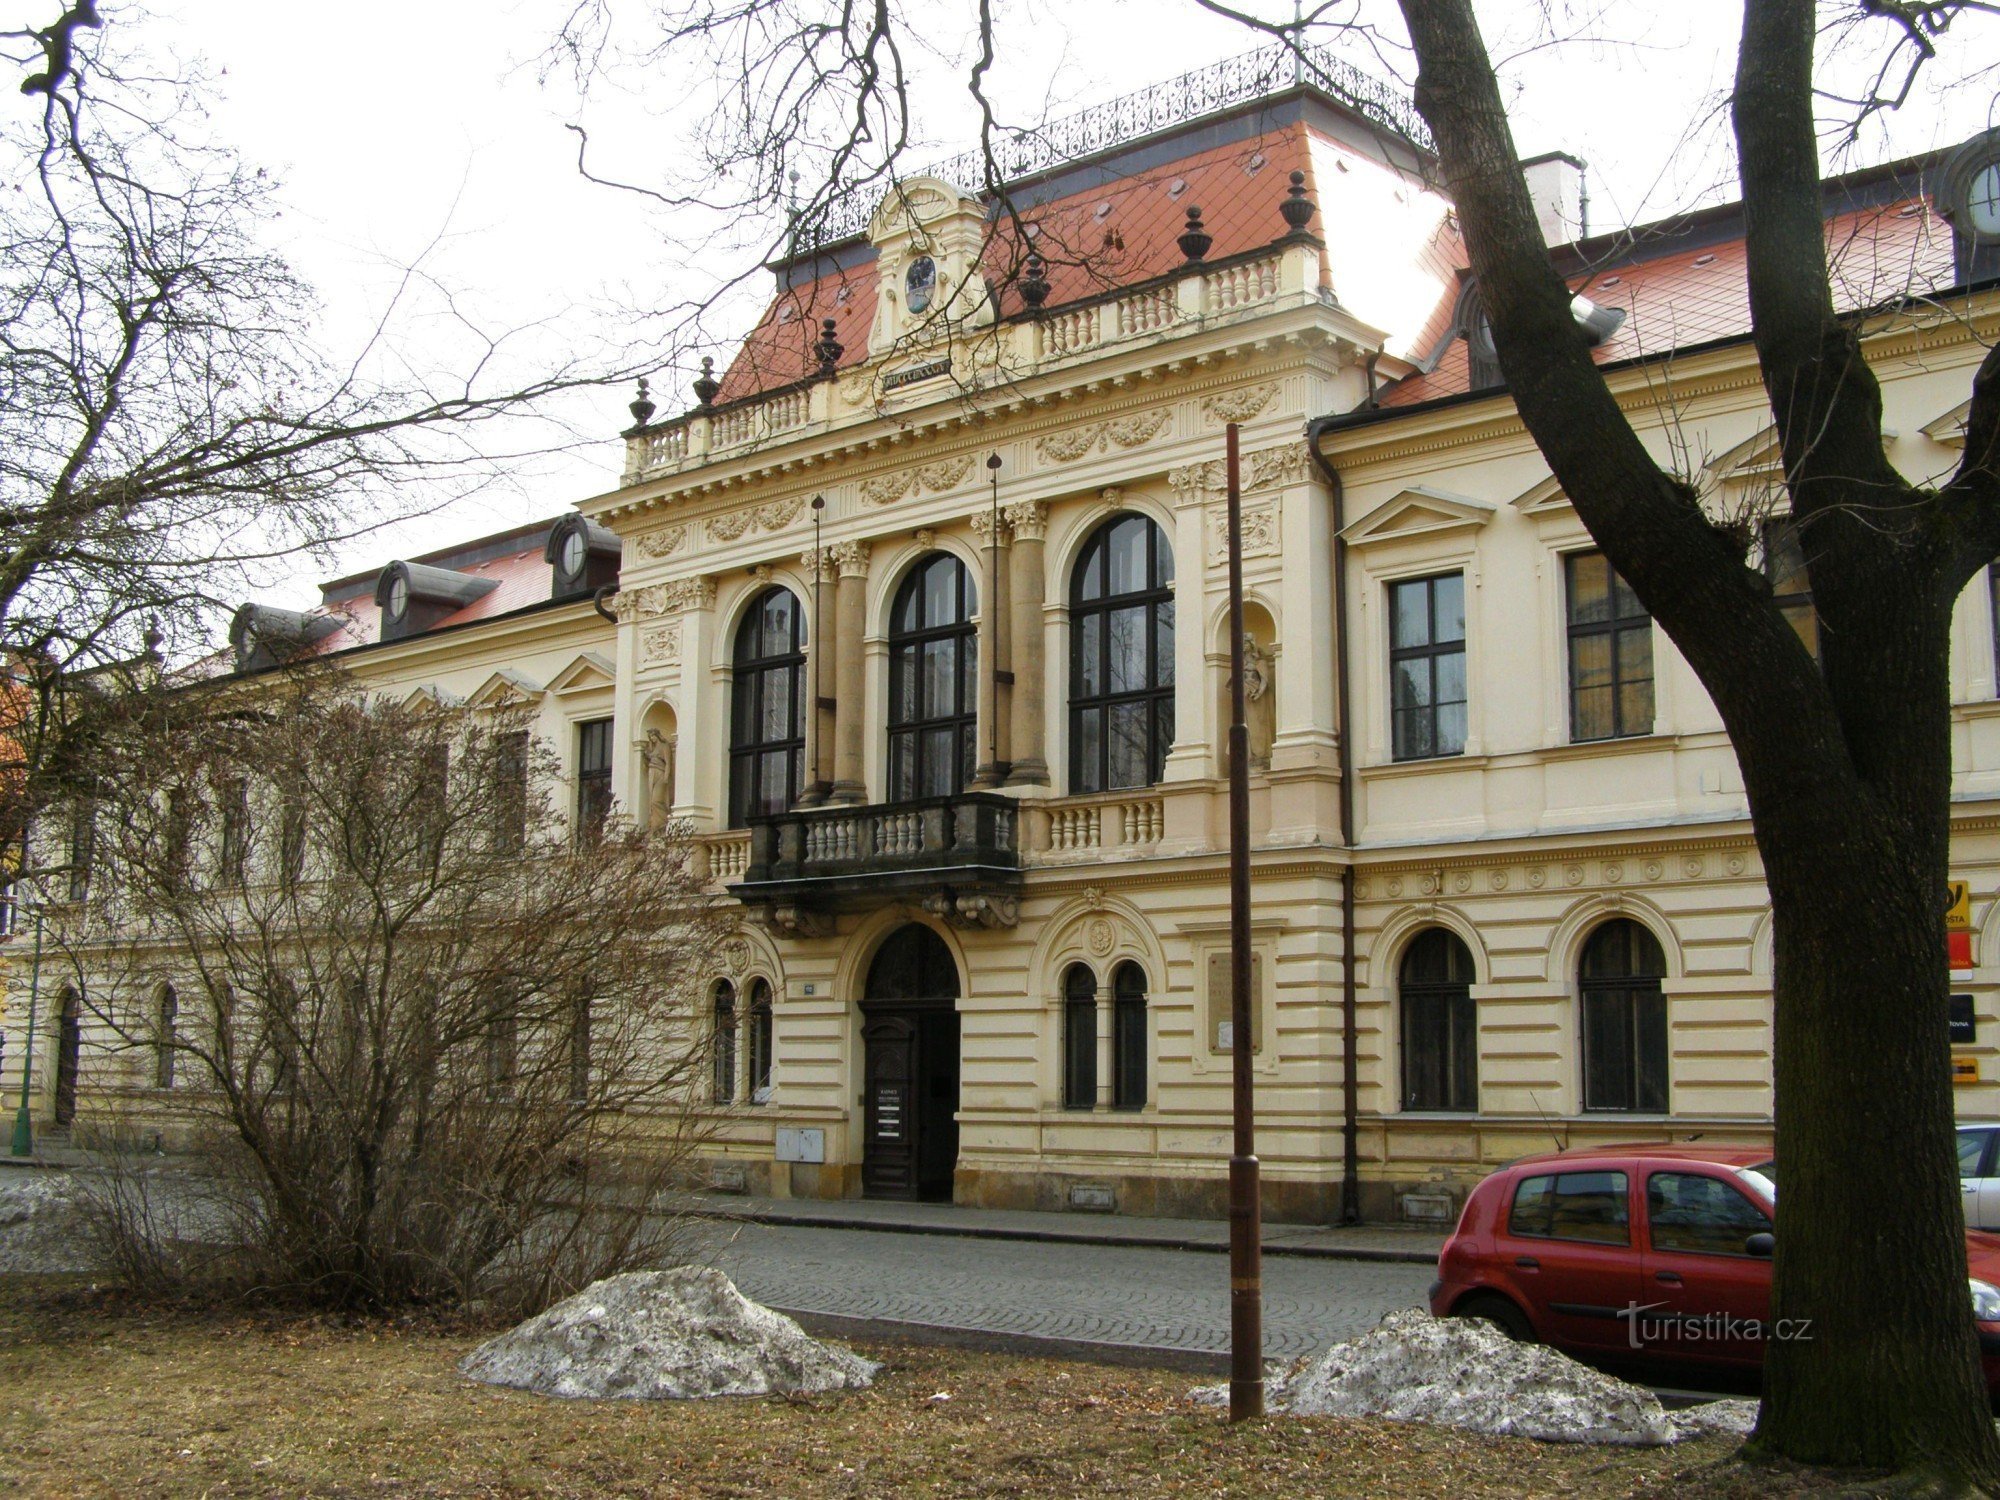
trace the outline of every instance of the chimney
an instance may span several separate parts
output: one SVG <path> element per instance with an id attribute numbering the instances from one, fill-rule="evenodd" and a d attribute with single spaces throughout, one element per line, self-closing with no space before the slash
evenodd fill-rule
<path id="1" fill-rule="evenodd" d="M 1551 246 L 1574 241 L 1588 236 L 1588 195 L 1585 179 L 1587 163 L 1565 152 L 1552 151 L 1522 161 L 1521 167 L 1544 239 Z"/>

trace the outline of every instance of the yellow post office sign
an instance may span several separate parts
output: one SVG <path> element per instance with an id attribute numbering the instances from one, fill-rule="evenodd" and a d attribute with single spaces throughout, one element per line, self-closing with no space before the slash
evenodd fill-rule
<path id="1" fill-rule="evenodd" d="M 1980 1060 L 1974 1056 L 1961 1056 L 1955 1055 L 1952 1059 L 1952 1080 L 1955 1085 L 1978 1084 L 1981 1080 Z"/>
<path id="2" fill-rule="evenodd" d="M 1971 920 L 1971 900 L 1969 882 L 1954 880 L 1948 882 L 1948 903 L 1946 909 L 1946 929 L 1950 932 L 1970 932 L 1972 927 Z"/>

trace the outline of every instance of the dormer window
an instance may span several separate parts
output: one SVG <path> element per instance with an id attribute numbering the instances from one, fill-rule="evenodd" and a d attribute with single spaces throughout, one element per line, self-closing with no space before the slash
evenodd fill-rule
<path id="1" fill-rule="evenodd" d="M 603 588 L 617 586 L 623 544 L 615 534 L 586 520 L 581 514 L 570 513 L 552 527 L 544 557 L 552 566 L 551 598 L 558 599 L 576 598 L 593 594 Z"/>
<path id="2" fill-rule="evenodd" d="M 422 633 L 499 587 L 498 580 L 425 564 L 400 561 L 392 562 L 378 578 L 374 598 L 381 613 L 381 640 L 391 641 Z"/>
<path id="3" fill-rule="evenodd" d="M 917 257 L 909 266 L 905 276 L 905 300 L 907 309 L 912 313 L 922 313 L 928 309 L 936 292 L 937 272 L 935 261 L 928 255 Z"/>

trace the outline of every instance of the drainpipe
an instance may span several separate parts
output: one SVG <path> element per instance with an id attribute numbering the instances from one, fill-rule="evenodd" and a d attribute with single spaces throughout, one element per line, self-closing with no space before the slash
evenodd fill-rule
<path id="1" fill-rule="evenodd" d="M 1350 728 L 1350 628 L 1348 595 L 1347 544 L 1344 538 L 1344 491 L 1340 476 L 1323 454 L 1319 440 L 1335 419 L 1326 416 L 1308 422 L 1306 437 L 1309 453 L 1330 487 L 1333 512 L 1334 602 L 1337 638 L 1335 716 L 1337 741 L 1339 838 L 1350 857 L 1341 872 L 1343 1095 L 1343 1168 L 1341 1222 L 1349 1225 L 1360 1223 L 1358 1129 L 1358 1035 L 1355 937 L 1356 911 L 1354 848 L 1354 761 Z M 1373 360 L 1369 370 L 1372 406 Z"/>

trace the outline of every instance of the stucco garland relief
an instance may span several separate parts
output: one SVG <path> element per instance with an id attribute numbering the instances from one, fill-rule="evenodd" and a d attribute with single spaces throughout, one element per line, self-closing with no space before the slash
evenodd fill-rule
<path id="1" fill-rule="evenodd" d="M 962 484 L 972 469 L 973 455 L 963 456 L 871 478 L 860 483 L 859 492 L 864 504 L 887 505 L 913 493 L 945 493 Z"/>
<path id="2" fill-rule="evenodd" d="M 1134 448 L 1152 440 L 1166 427 L 1172 416 L 1171 408 L 1157 408 L 1129 416 L 1060 430 L 1038 438 L 1035 443 L 1036 453 L 1045 460 L 1061 463 L 1070 462 L 1111 445 L 1124 449 Z"/>
<path id="3" fill-rule="evenodd" d="M 687 533 L 686 525 L 672 525 L 643 535 L 636 540 L 635 547 L 640 556 L 650 558 L 662 558 L 672 555 L 684 544 Z"/>
<path id="4" fill-rule="evenodd" d="M 793 497 L 710 517 L 704 523 L 709 536 L 717 542 L 731 542 L 739 539 L 755 525 L 765 532 L 779 532 L 794 523 L 806 505 L 806 496 L 798 495 Z"/>
<path id="5" fill-rule="evenodd" d="M 1273 382 L 1221 393 L 1203 398 L 1200 404 L 1203 414 L 1217 425 L 1248 420 L 1263 410 L 1277 394 L 1279 387 Z"/>

